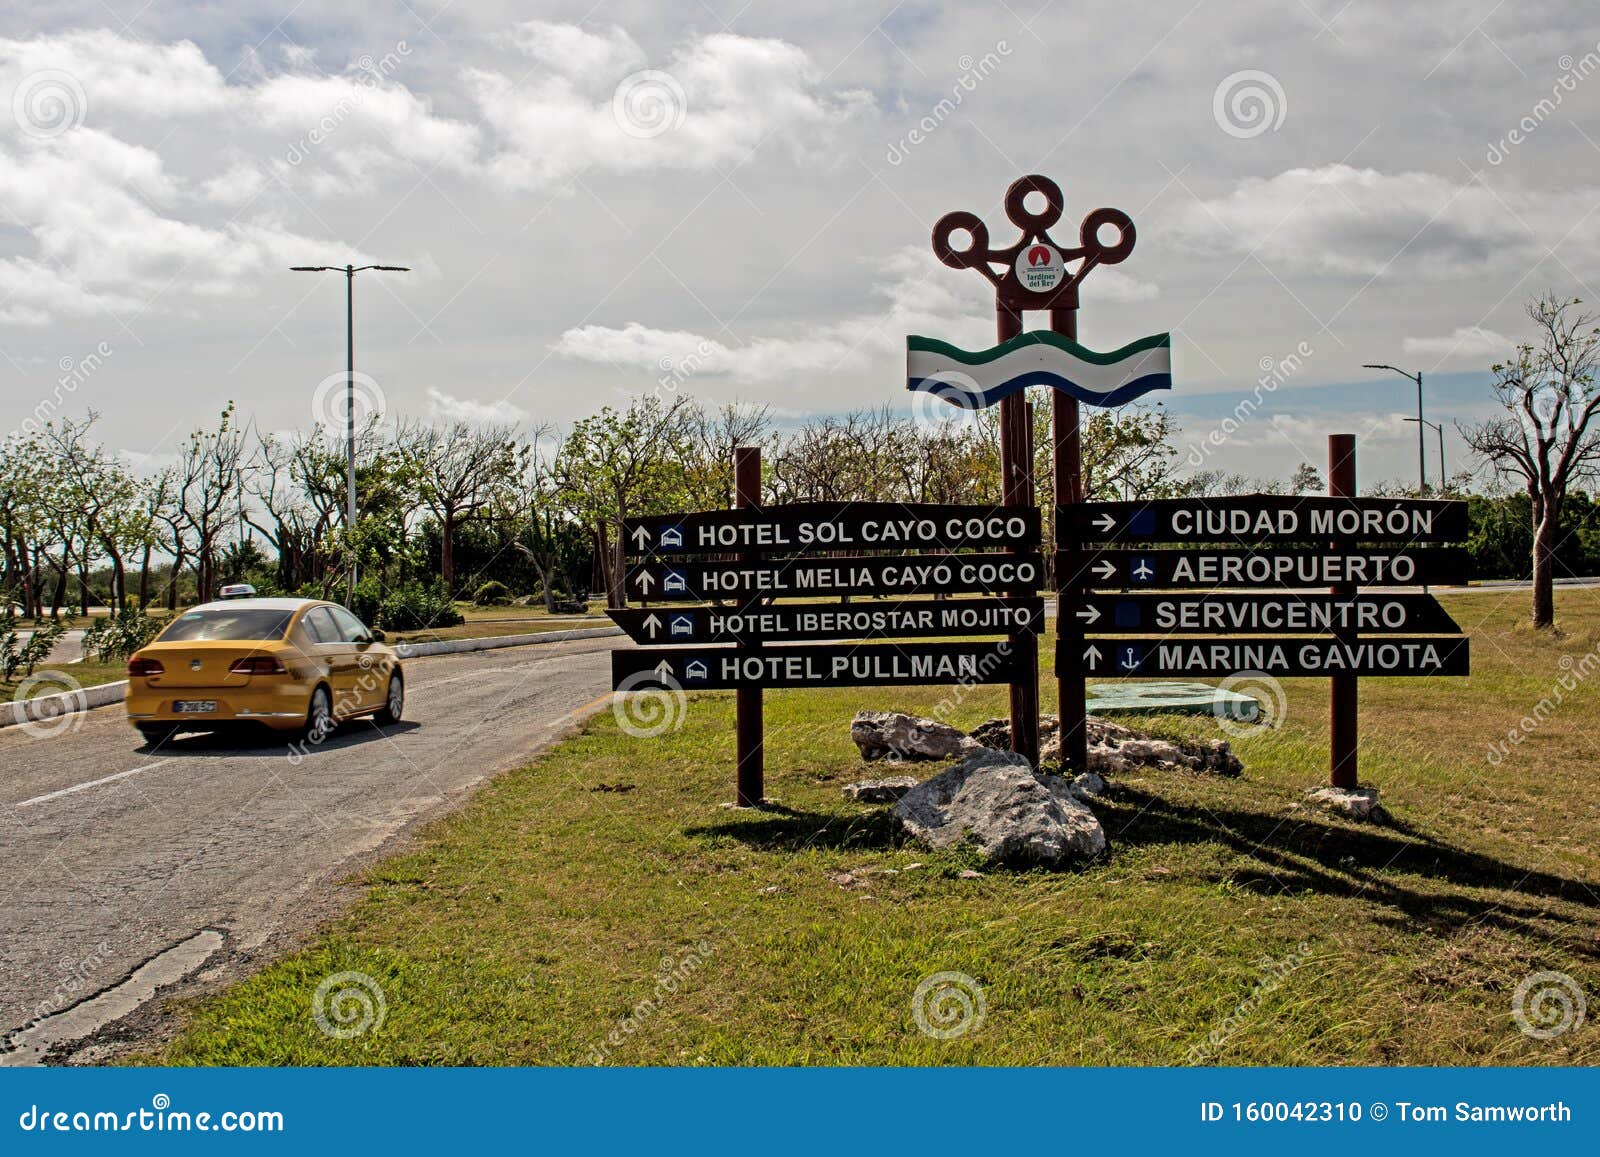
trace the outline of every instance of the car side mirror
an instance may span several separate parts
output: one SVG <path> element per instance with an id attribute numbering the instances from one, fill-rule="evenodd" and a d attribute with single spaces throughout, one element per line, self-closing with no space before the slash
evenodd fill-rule
<path id="1" fill-rule="evenodd" d="M 376 642 L 384 642 L 387 636 L 383 630 L 376 628 L 369 629 L 369 641 Z"/>

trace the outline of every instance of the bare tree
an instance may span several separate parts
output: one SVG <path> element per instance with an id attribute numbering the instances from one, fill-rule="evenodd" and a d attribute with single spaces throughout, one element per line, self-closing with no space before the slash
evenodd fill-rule
<path id="1" fill-rule="evenodd" d="M 1527 313 L 1537 333 L 1534 341 L 1519 344 L 1511 361 L 1494 364 L 1494 393 L 1504 412 L 1472 425 L 1458 426 L 1471 449 L 1488 461 L 1497 476 L 1516 480 L 1524 487 L 1532 502 L 1532 625 L 1537 628 L 1552 627 L 1554 620 L 1554 561 L 1561 510 L 1571 488 L 1600 475 L 1600 423 L 1593 422 L 1600 409 L 1600 391 L 1595 382 L 1596 365 L 1600 358 L 1600 333 L 1596 315 L 1581 308 L 1581 301 L 1544 294 L 1528 303 Z"/>
<path id="2" fill-rule="evenodd" d="M 402 428 L 398 440 L 413 472 L 418 496 L 440 524 L 440 574 L 446 593 L 454 596 L 454 537 L 459 524 L 481 516 L 525 473 L 528 450 L 517 438 L 515 424 L 493 424 L 477 426 L 459 420 L 446 427 L 414 425 Z"/>

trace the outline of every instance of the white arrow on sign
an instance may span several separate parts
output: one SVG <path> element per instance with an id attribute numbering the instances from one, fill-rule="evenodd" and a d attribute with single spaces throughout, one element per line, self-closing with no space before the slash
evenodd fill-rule
<path id="1" fill-rule="evenodd" d="M 1115 526 L 1115 519 L 1109 514 L 1100 514 L 1094 521 L 1094 527 L 1099 530 L 1104 531 L 1109 531 Z"/>
<path id="2" fill-rule="evenodd" d="M 1116 568 L 1115 564 L 1107 560 L 1102 560 L 1095 565 L 1094 570 L 1095 576 L 1099 578 L 1109 578 L 1114 576 L 1116 572 Z"/>
<path id="3" fill-rule="evenodd" d="M 662 621 L 653 612 L 644 621 L 644 625 L 652 638 L 656 637 L 662 625 Z"/>
<path id="4" fill-rule="evenodd" d="M 635 528 L 632 534 L 636 545 L 639 549 L 643 549 L 649 540 L 649 531 L 644 527 L 640 526 Z"/>
<path id="5" fill-rule="evenodd" d="M 1091 644 L 1083 653 L 1083 658 L 1093 666 L 1098 666 L 1102 654 L 1097 647 Z"/>
<path id="6" fill-rule="evenodd" d="M 672 673 L 672 669 L 669 663 L 664 659 L 653 669 L 659 676 L 671 678 Z"/>
<path id="7" fill-rule="evenodd" d="M 1097 621 L 1101 614 L 1096 607 L 1090 606 L 1090 607 L 1077 611 L 1075 616 L 1084 620 L 1086 624 L 1092 624 Z"/>
<path id="8" fill-rule="evenodd" d="M 639 588 L 647 593 L 654 582 L 653 576 L 647 571 L 641 571 L 639 575 L 638 582 Z"/>

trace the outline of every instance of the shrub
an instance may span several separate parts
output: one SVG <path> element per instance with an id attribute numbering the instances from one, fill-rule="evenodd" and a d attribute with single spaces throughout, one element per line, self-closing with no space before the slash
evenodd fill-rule
<path id="1" fill-rule="evenodd" d="M 387 631 L 402 631 L 459 625 L 465 620 L 453 602 L 437 581 L 431 586 L 425 587 L 415 581 L 392 591 L 383 599 L 378 616 L 378 625 Z"/>
<path id="2" fill-rule="evenodd" d="M 85 654 L 93 653 L 101 663 L 110 663 L 126 660 L 136 651 L 152 640 L 162 625 L 139 609 L 129 608 L 97 620 L 86 629 L 82 643 Z"/>
<path id="3" fill-rule="evenodd" d="M 479 606 L 504 606 L 510 604 L 512 592 L 505 584 L 496 580 L 489 580 L 478 587 L 473 597 L 474 603 Z"/>
<path id="4" fill-rule="evenodd" d="M 19 642 L 18 621 L 14 614 L 8 614 L 0 623 L 0 681 L 9 682 L 20 672 L 25 676 L 32 674 L 35 666 L 46 658 L 66 629 L 66 622 L 60 619 L 49 621 L 41 619 L 33 622 L 31 638 L 26 642 Z"/>

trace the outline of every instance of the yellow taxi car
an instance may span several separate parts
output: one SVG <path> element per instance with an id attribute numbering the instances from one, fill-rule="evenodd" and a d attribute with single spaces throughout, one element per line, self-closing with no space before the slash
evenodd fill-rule
<path id="1" fill-rule="evenodd" d="M 381 725 L 399 721 L 404 707 L 404 680 L 400 659 L 383 641 L 383 632 L 371 630 L 344 607 L 326 602 L 294 598 L 234 598 L 203 604 L 176 616 L 153 641 L 133 654 L 128 664 L 127 717 L 147 741 L 156 742 L 178 731 L 215 730 L 247 723 L 323 737 L 342 721 L 372 714 Z"/>

